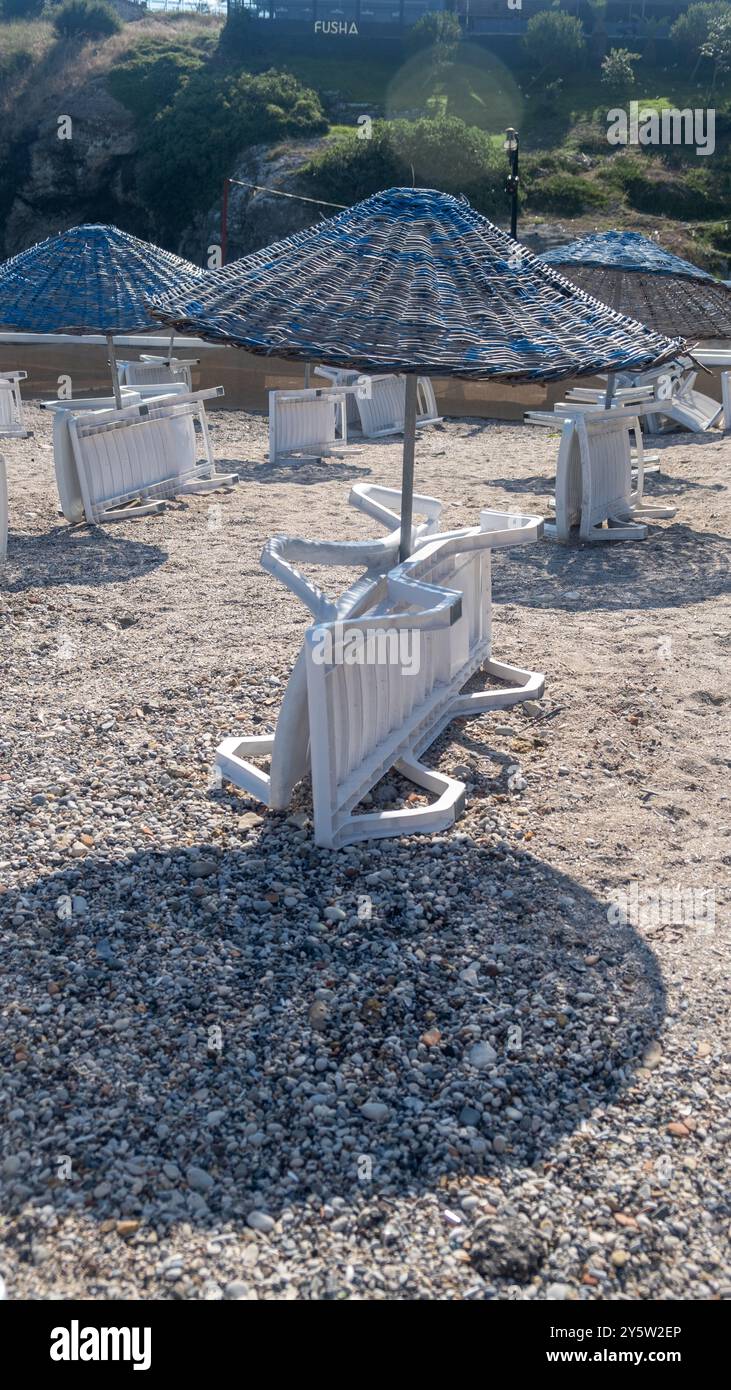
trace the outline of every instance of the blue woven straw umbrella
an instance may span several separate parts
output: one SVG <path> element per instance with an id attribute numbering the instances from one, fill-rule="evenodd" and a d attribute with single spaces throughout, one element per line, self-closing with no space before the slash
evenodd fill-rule
<path id="1" fill-rule="evenodd" d="M 658 332 L 695 339 L 731 337 L 731 288 L 705 271 L 674 255 L 639 233 L 610 231 L 590 235 L 552 250 L 543 256 L 545 262 L 557 268 L 579 287 L 619 312 L 633 317 Z"/>
<path id="2" fill-rule="evenodd" d="M 106 335 L 115 397 L 118 405 L 122 404 L 113 341 L 113 334 L 150 331 L 160 326 L 150 312 L 147 302 L 151 296 L 190 288 L 204 273 L 193 264 L 114 227 L 92 224 L 75 227 L 29 248 L 0 265 L 0 326 L 18 332 Z"/>
<path id="3" fill-rule="evenodd" d="M 634 367 L 639 370 L 672 358 L 682 348 L 588 297 L 481 216 L 465 200 L 432 190 L 395 188 L 377 194 L 338 215 L 204 277 L 191 293 L 174 293 L 155 303 L 156 316 L 177 330 L 235 345 L 251 352 L 372 372 L 406 373 L 406 395 L 401 530 L 402 556 L 410 553 L 417 376 L 423 374 L 512 381 L 545 381 Z"/>

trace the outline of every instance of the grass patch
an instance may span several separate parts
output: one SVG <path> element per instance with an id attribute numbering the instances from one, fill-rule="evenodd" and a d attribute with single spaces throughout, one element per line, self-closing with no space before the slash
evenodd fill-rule
<path id="1" fill-rule="evenodd" d="M 0 79 L 7 81 L 18 75 L 26 72 L 41 62 L 47 52 L 55 41 L 55 37 L 51 24 L 42 21 L 30 22 L 19 21 L 12 23 L 0 23 Z"/>

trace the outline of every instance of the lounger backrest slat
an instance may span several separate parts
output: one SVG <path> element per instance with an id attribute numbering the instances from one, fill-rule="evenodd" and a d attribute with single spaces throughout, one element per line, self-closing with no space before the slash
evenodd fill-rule
<path id="1" fill-rule="evenodd" d="M 580 419 L 577 425 L 577 436 L 580 450 L 585 458 L 582 473 L 582 518 L 585 526 L 595 526 L 629 505 L 632 491 L 631 474 L 630 426 L 628 421 L 605 415 Z"/>
<path id="2" fill-rule="evenodd" d="M 0 430 L 13 428 L 15 422 L 15 404 L 14 391 L 11 383 L 0 380 Z"/>
<path id="3" fill-rule="evenodd" d="M 336 389 L 331 391 L 308 388 L 301 391 L 273 391 L 269 393 L 269 462 L 292 455 L 307 453 L 315 455 L 331 452 L 338 442 L 345 443 L 347 439 L 347 425 L 345 415 L 345 393 Z"/>
<path id="4" fill-rule="evenodd" d="M 405 405 L 405 381 L 404 377 L 391 376 L 376 380 L 371 380 L 370 391 L 361 393 L 356 397 L 362 425 L 363 433 L 370 436 L 388 432 L 397 432 L 403 429 Z"/>
<path id="5" fill-rule="evenodd" d="M 169 413 L 151 412 L 148 417 L 95 422 L 87 415 L 71 421 L 71 432 L 87 518 L 101 520 L 104 510 L 139 497 L 153 496 L 157 498 L 174 496 L 182 479 L 192 475 L 196 467 L 196 442 L 194 419 L 200 407 L 193 404 L 174 408 Z"/>
<path id="6" fill-rule="evenodd" d="M 368 376 L 352 370 L 335 369 L 323 366 L 316 368 L 316 373 L 330 379 L 335 385 L 356 388 L 354 395 L 349 397 L 347 407 L 349 424 L 360 422 L 362 433 L 368 437 L 402 432 L 404 427 L 405 403 L 405 377 L 392 374 Z M 427 377 L 418 377 L 417 382 L 417 423 L 427 423 L 437 419 L 437 404 L 431 380 Z"/>
<path id="7" fill-rule="evenodd" d="M 0 431 L 17 435 L 25 434 L 23 407 L 19 383 L 26 378 L 27 372 L 14 372 L 0 375 Z"/>
<path id="8" fill-rule="evenodd" d="M 307 660 L 311 718 L 317 708 L 322 716 L 311 730 L 313 766 L 313 794 L 318 808 L 318 785 L 328 787 L 328 798 L 319 797 L 320 814 L 331 815 L 336 830 L 339 814 L 347 815 L 397 755 L 397 749 L 437 720 L 451 692 L 460 688 L 489 653 L 489 625 L 486 619 L 489 567 L 485 568 L 486 548 L 445 556 L 427 546 L 425 558 L 409 561 L 409 578 L 430 586 L 462 611 L 451 623 L 438 627 L 423 624 L 423 601 L 389 603 L 386 578 L 379 582 L 365 618 L 381 617 L 382 626 L 361 636 L 361 659 L 350 664 L 344 654 L 352 637 L 346 622 L 339 656 L 336 641 L 316 656 L 318 627 L 308 630 Z M 394 623 L 414 613 L 414 626 L 389 627 L 389 613 Z"/>
<path id="9" fill-rule="evenodd" d="M 182 382 L 191 390 L 192 377 L 191 366 L 178 360 L 169 361 L 161 360 L 144 360 L 119 363 L 120 378 L 124 384 L 131 386 L 165 384 Z"/>

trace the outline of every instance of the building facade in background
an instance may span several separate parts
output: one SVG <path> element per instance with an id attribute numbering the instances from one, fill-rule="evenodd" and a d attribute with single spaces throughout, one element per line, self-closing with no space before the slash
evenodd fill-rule
<path id="1" fill-rule="evenodd" d="M 240 9 L 262 18 L 297 25 L 324 22 L 335 35 L 332 25 L 356 23 L 360 32 L 374 26 L 412 27 L 427 11 L 452 10 L 457 13 L 466 32 L 473 35 L 523 33 L 532 14 L 555 7 L 550 0 L 228 0 L 228 12 Z M 654 39 L 668 35 L 674 19 L 687 8 L 691 0 L 609 0 L 602 21 L 608 37 L 642 37 L 651 21 Z M 582 18 L 588 33 L 595 25 L 595 12 L 587 0 L 558 0 L 558 8 Z"/>

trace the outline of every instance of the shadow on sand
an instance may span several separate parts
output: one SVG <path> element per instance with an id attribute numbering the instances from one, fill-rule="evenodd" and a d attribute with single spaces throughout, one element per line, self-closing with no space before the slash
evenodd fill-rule
<path id="1" fill-rule="evenodd" d="M 658 1032 L 666 1002 L 655 958 L 630 925 L 616 924 L 605 903 L 525 850 L 482 847 L 465 835 L 457 858 L 418 838 L 342 855 L 320 850 L 272 815 L 248 842 L 228 853 L 209 845 L 138 853 L 116 863 L 90 857 L 0 896 L 5 1025 L 0 1050 L 13 1101 L 3 1136 L 4 1154 L 25 1154 L 21 1196 L 97 1216 L 138 1217 L 162 1229 L 182 1218 L 207 1227 L 226 1218 L 241 1226 L 254 1205 L 269 1209 L 338 1194 L 355 1203 L 434 1187 L 442 1174 L 486 1174 L 538 1166 L 583 1119 L 630 1087 L 643 1050 Z M 202 1198 L 185 1179 L 188 1164 L 199 1165 L 212 1179 Z M 476 1040 L 487 1041 L 496 1055 L 481 1071 L 469 1061 Z M 272 881 L 274 863 L 298 899 L 289 908 Z M 59 1154 L 69 1156 L 73 1176 L 64 1183 L 55 1174 Z M 373 1163 L 368 1192 L 357 1177 L 363 1154 Z M 361 1107 L 370 1101 L 387 1106 L 384 1119 L 364 1116 Z M 5 1187 L 3 1207 L 13 1213 L 22 1201 Z M 357 916 L 363 893 L 370 894 L 370 919 Z M 329 922 L 324 909 L 335 900 L 344 916 Z M 364 881 L 377 866 L 383 878 Z"/>

